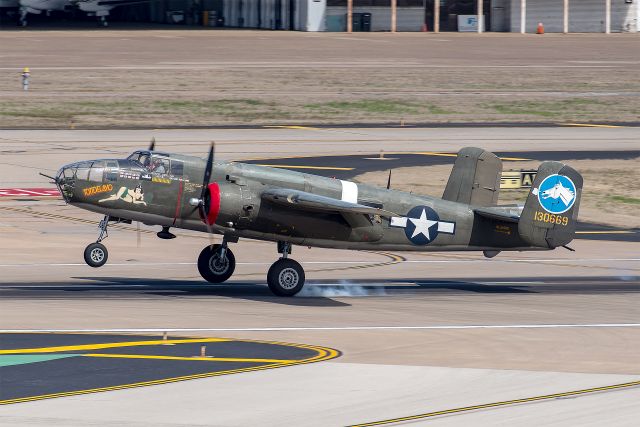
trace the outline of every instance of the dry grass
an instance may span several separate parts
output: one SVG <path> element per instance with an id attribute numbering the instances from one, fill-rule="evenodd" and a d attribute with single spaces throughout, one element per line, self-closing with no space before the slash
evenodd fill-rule
<path id="1" fill-rule="evenodd" d="M 316 70 L 271 68 L 266 69 L 178 70 L 137 71 L 97 70 L 88 72 L 48 70 L 34 73 L 29 94 L 18 91 L 19 79 L 0 79 L 0 127 L 68 127 L 71 122 L 80 127 L 136 126 L 140 127 L 230 124 L 335 123 L 394 123 L 403 120 L 408 123 L 441 122 L 490 122 L 640 121 L 640 96 L 625 96 L 624 91 L 640 92 L 640 84 L 635 71 L 617 73 L 616 80 L 600 82 L 593 70 L 576 70 L 570 81 L 549 71 L 480 70 L 430 71 L 428 77 L 421 71 L 398 68 L 392 73 L 377 69 L 345 69 L 337 68 Z"/>

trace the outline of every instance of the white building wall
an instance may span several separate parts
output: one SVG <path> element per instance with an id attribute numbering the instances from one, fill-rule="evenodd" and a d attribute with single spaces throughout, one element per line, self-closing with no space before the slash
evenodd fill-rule
<path id="1" fill-rule="evenodd" d="M 569 0 L 569 32 L 605 32 L 605 0 Z M 563 32 L 563 0 L 527 0 L 526 11 L 526 32 L 531 33 L 536 31 L 538 22 L 543 22 L 545 32 Z M 625 3 L 625 0 L 611 0 L 611 32 L 633 32 L 638 31 L 638 4 L 640 0 L 636 0 L 632 3 Z M 510 28 L 512 32 L 520 32 L 520 0 L 511 0 Z"/>
<path id="2" fill-rule="evenodd" d="M 424 13 L 422 8 L 418 7 L 397 7 L 397 31 L 421 31 Z M 371 13 L 371 31 L 390 31 L 391 27 L 391 7 L 353 7 L 353 13 Z M 326 13 L 327 17 L 334 16 L 344 17 L 347 12 L 346 7 L 327 7 Z M 344 19 L 345 24 L 346 26 L 346 19 Z"/>
<path id="3" fill-rule="evenodd" d="M 326 0 L 298 0 L 298 7 L 296 13 L 296 18 L 295 29 L 303 31 L 326 31 Z"/>

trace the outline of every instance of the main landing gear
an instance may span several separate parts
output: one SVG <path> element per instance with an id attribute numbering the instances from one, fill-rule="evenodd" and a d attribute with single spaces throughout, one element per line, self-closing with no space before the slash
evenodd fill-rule
<path id="1" fill-rule="evenodd" d="M 108 252 L 105 246 L 100 242 L 109 236 L 107 230 L 109 221 L 109 217 L 107 214 L 99 224 L 100 233 L 97 241 L 87 246 L 84 251 L 84 261 L 90 266 L 96 268 L 103 266 L 107 262 L 108 256 Z"/>
<path id="2" fill-rule="evenodd" d="M 302 290 L 305 280 L 305 275 L 302 266 L 296 261 L 287 257 L 291 252 L 291 245 L 287 242 L 278 242 L 278 251 L 283 254 L 280 259 L 273 263 L 268 272 L 267 277 L 267 281 L 269 288 L 275 295 L 282 296 L 293 296 Z"/>
<path id="3" fill-rule="evenodd" d="M 278 242 L 278 252 L 282 253 L 282 257 L 270 266 L 267 276 L 267 282 L 270 290 L 277 296 L 294 296 L 303 288 L 305 280 L 305 274 L 301 265 L 293 259 L 287 258 L 291 252 L 291 245 L 287 242 Z M 209 282 L 214 283 L 222 283 L 231 277 L 235 269 L 236 262 L 233 253 L 228 247 L 226 238 L 221 244 L 209 245 L 203 249 L 198 258 L 198 269 L 202 277 Z"/>
<path id="4" fill-rule="evenodd" d="M 209 245 L 203 249 L 198 258 L 198 269 L 202 277 L 209 282 L 214 283 L 221 283 L 230 278 L 234 271 L 236 263 L 234 254 L 228 247 L 226 238 L 221 244 Z"/>

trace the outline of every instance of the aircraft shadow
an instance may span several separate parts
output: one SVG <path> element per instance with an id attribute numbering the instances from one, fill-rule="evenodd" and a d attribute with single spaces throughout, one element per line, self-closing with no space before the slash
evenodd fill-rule
<path id="1" fill-rule="evenodd" d="M 306 297 L 285 298 L 274 296 L 265 284 L 248 281 L 229 281 L 223 284 L 209 284 L 205 282 L 197 282 L 184 280 L 111 277 L 74 277 L 74 279 L 88 280 L 100 283 L 98 290 L 125 290 L 135 286 L 142 294 L 172 297 L 207 296 L 216 296 L 259 301 L 279 304 L 301 306 L 332 307 L 350 306 L 350 304 L 324 297 L 304 298 Z M 65 290 L 82 292 L 95 290 L 91 288 L 81 288 L 74 290 L 72 284 Z"/>
<path id="2" fill-rule="evenodd" d="M 403 278 L 340 280 L 309 280 L 300 294 L 293 298 L 274 297 L 263 282 L 247 281 L 231 281 L 218 285 L 198 281 L 173 279 L 114 277 L 72 277 L 83 282 L 49 282 L 2 284 L 2 299 L 16 298 L 45 299 L 68 298 L 71 292 L 79 298 L 134 298 L 152 295 L 157 297 L 178 298 L 201 297 L 222 297 L 293 306 L 324 307 L 350 307 L 349 297 L 387 297 L 443 295 L 452 296 L 468 294 L 486 295 L 495 294 L 549 295 L 554 294 L 631 294 L 640 293 L 640 278 L 636 276 L 622 276 L 615 275 L 604 277 L 561 277 L 483 278 L 476 280 L 449 278 Z"/>

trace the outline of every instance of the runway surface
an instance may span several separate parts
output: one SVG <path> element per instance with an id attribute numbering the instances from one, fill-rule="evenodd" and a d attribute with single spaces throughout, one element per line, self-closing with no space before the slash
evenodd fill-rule
<path id="1" fill-rule="evenodd" d="M 413 153 L 420 152 L 457 152 L 461 147 L 474 146 L 497 152 L 532 151 L 638 151 L 638 129 L 626 127 L 615 128 L 566 127 L 514 128 L 390 128 L 324 129 L 294 126 L 286 126 L 281 128 L 250 129 L 148 130 L 5 130 L 0 132 L 0 147 L 2 172 L 2 187 L 40 187 L 48 181 L 37 173 L 55 173 L 60 166 L 76 161 L 95 158 L 123 158 L 135 150 L 147 147 L 153 136 L 157 142 L 156 149 L 205 157 L 210 141 L 216 141 L 216 157 L 221 160 L 255 160 L 297 156 L 324 156 L 358 154 L 377 155 L 380 151 Z"/>
<path id="2" fill-rule="evenodd" d="M 176 231 L 178 238 L 168 242 L 155 238 L 156 229 L 142 226 L 138 237 L 135 225 L 114 227 L 105 243 L 110 250 L 110 262 L 101 269 L 91 269 L 82 262 L 82 249 L 97 236 L 97 217 L 54 200 L 2 200 L 0 206 L 0 328 L 6 333 L 26 330 L 19 347 L 0 334 L 0 348 L 40 348 L 68 336 L 44 331 L 92 332 L 126 341 L 141 333 L 146 339 L 161 340 L 167 330 L 170 339 L 230 339 L 229 345 L 247 340 L 298 343 L 339 350 L 341 357 L 323 362 L 135 388 L 0 406 L 0 425 L 130 426 L 297 425 L 337 426 L 354 425 L 524 399 L 521 403 L 490 406 L 402 422 L 409 425 L 633 426 L 638 416 L 639 388 L 632 384 L 640 379 L 640 252 L 637 241 L 575 240 L 570 251 L 503 253 L 490 260 L 476 253 L 382 253 L 295 248 L 292 256 L 306 268 L 308 285 L 302 295 L 286 299 L 271 296 L 266 287 L 266 270 L 277 257 L 274 244 L 245 241 L 232 245 L 238 264 L 235 276 L 225 285 L 204 284 L 194 265 L 198 254 L 212 240 L 196 233 Z M 597 152 L 575 156 L 625 156 L 629 153 L 602 153 L 603 144 L 612 151 L 637 151 L 637 130 L 626 128 L 540 128 L 495 130 L 489 129 L 310 129 L 159 131 L 1 131 L 2 187 L 37 187 L 47 183 L 35 174 L 81 158 L 119 157 L 146 144 L 153 133 L 160 147 L 192 154 L 203 154 L 210 139 L 216 139 L 221 159 L 311 157 L 403 151 L 399 158 L 414 161 L 409 152 L 453 152 L 462 146 L 478 145 L 510 155 L 525 151 L 561 156 L 572 150 Z M 147 355 L 198 355 L 201 342 L 148 348 Z M 74 358 L 0 367 L 0 382 L 6 369 L 44 369 L 53 363 L 71 364 Z M 268 357 L 262 350 L 218 353 L 214 344 L 207 344 L 207 355 Z M 452 161 L 448 157 L 422 156 L 422 161 Z M 164 366 L 152 374 L 167 378 L 172 371 Z M 87 370 L 80 371 L 87 382 L 97 379 Z M 565 394 L 600 387 L 600 392 Z M 107 364 L 98 374 L 111 378 Z M 536 397 L 557 394 L 556 398 L 540 400 Z M 80 357 L 84 363 L 100 358 Z"/>

